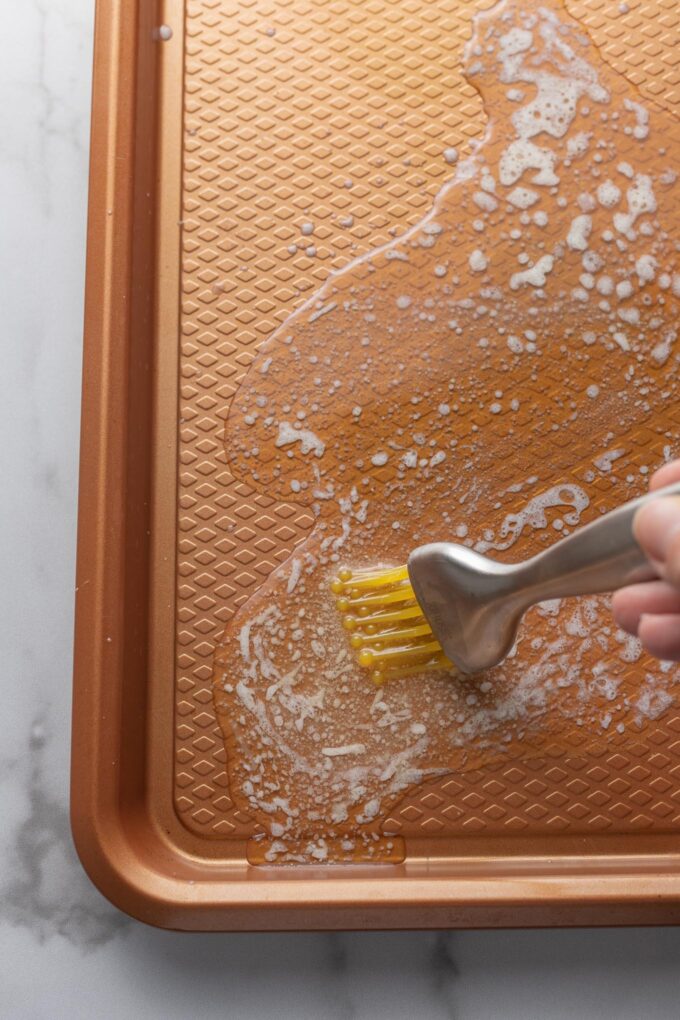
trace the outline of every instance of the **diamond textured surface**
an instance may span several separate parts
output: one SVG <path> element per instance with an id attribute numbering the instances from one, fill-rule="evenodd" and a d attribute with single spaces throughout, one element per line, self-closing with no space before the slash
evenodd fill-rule
<path id="1" fill-rule="evenodd" d="M 213 711 L 210 682 L 214 650 L 227 620 L 309 529 L 312 519 L 299 508 L 257 496 L 229 475 L 224 458 L 224 424 L 230 400 L 258 346 L 331 272 L 420 219 L 451 170 L 443 151 L 454 146 L 462 153 L 483 128 L 480 97 L 460 76 L 460 56 L 474 11 L 491 5 L 448 0 L 239 1 L 203 0 L 186 5 L 185 48 L 179 441 L 175 771 L 175 805 L 186 827 L 209 838 L 244 837 L 254 831 L 250 820 L 235 809 L 229 797 L 223 738 Z M 610 751 L 500 765 L 427 784 L 403 802 L 387 821 L 387 829 L 405 836 L 616 831 L 672 831 L 680 821 L 675 793 L 680 765 L 680 719 L 672 717 L 646 732 L 644 743 L 614 733 Z M 582 21 L 608 61 L 658 103 L 673 111 L 680 100 L 679 17 L 674 0 L 631 3 L 627 13 L 609 0 L 582 0 L 566 5 Z M 640 430 L 635 435 L 641 463 L 658 437 Z M 662 762 L 669 776 L 666 783 L 648 765 Z"/>

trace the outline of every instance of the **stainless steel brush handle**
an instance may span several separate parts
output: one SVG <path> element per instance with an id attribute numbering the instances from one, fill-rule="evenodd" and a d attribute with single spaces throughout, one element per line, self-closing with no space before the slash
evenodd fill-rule
<path id="1" fill-rule="evenodd" d="M 671 495 L 680 497 L 680 483 L 676 483 L 627 503 L 605 514 L 522 564 L 516 576 L 516 580 L 531 604 L 547 599 L 612 591 L 631 583 L 652 579 L 657 575 L 633 536 L 633 520 L 638 510 L 648 502 Z"/>
<path id="2" fill-rule="evenodd" d="M 456 543 L 434 543 L 414 549 L 408 560 L 409 576 L 418 602 L 436 638 L 449 658 L 463 672 L 472 673 L 488 669 L 501 661 L 512 647 L 522 615 L 533 604 L 550 599 L 612 591 L 631 583 L 653 579 L 657 575 L 633 536 L 633 520 L 640 507 L 651 501 L 669 496 L 680 496 L 680 482 L 625 504 L 578 530 L 527 561 L 509 564 L 490 559 Z"/>

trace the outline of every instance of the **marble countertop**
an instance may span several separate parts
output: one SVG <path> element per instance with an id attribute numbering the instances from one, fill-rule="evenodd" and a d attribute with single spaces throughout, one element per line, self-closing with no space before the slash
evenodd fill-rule
<path id="1" fill-rule="evenodd" d="M 152 930 L 121 915 L 94 890 L 77 863 L 70 839 L 67 800 L 82 311 L 93 0 L 21 0 L 5 10 L 0 67 L 3 101 L 0 167 L 3 201 L 0 286 L 3 310 L 1 387 L 5 429 L 0 458 L 5 494 L 0 512 L 4 583 L 0 589 L 3 704 L 0 786 L 3 823 L 0 829 L 0 1020 L 154 1017 L 325 1018 L 567 1018 L 667 1018 L 677 1016 L 680 987 L 680 931 L 673 929 L 525 932 L 474 932 L 264 935 L 188 935 Z"/>

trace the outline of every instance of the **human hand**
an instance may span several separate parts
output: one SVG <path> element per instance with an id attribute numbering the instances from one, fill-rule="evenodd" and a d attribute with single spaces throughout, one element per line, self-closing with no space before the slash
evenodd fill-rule
<path id="1" fill-rule="evenodd" d="M 612 606 L 615 619 L 618 625 L 627 632 L 638 637 L 646 651 L 659 659 L 680 661 L 680 497 L 668 496 L 649 503 L 638 511 L 633 526 L 634 535 L 658 574 L 659 580 L 629 586 L 614 593 Z M 656 490 L 680 480 L 680 460 L 676 460 L 655 472 L 650 481 L 650 490 Z"/>

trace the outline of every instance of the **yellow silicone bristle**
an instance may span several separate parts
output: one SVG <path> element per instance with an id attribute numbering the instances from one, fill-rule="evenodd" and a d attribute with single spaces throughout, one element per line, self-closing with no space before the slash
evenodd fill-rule
<path id="1" fill-rule="evenodd" d="M 379 588 L 408 580 L 408 571 L 405 567 L 391 568 L 383 571 L 377 570 L 360 571 L 356 572 L 341 571 L 338 576 L 339 580 L 349 585 L 354 589 L 361 590 Z"/>
<path id="2" fill-rule="evenodd" d="M 370 633 L 358 632 L 353 633 L 350 639 L 350 643 L 354 648 L 373 647 L 378 644 L 395 644 L 408 645 L 413 640 L 432 637 L 432 630 L 426 622 L 416 627 L 383 629 L 373 628 Z"/>
<path id="3" fill-rule="evenodd" d="M 393 666 L 386 670 L 374 669 L 371 674 L 371 678 L 377 686 L 381 686 L 388 680 L 400 679 L 413 676 L 416 673 L 421 673 L 427 670 L 450 670 L 455 668 L 453 664 L 442 651 L 439 654 L 435 655 L 428 661 L 418 666 L 417 669 L 412 666 L 399 667 Z"/>
<path id="4" fill-rule="evenodd" d="M 373 650 L 369 649 L 364 649 L 359 652 L 358 659 L 359 664 L 365 668 L 373 668 L 375 654 Z"/>
<path id="5" fill-rule="evenodd" d="M 394 624 L 409 624 L 418 620 L 424 619 L 420 608 L 416 603 L 404 606 L 399 608 L 377 613 L 363 618 L 360 622 L 366 627 L 372 624 L 378 624 L 382 627 L 386 627 Z"/>
<path id="6" fill-rule="evenodd" d="M 360 666 L 369 671 L 373 683 L 380 686 L 390 680 L 406 677 L 425 670 L 452 668 L 421 610 L 410 582 L 407 566 L 356 570 L 341 569 L 331 583 L 331 591 L 337 596 L 336 605 Z"/>
<path id="7" fill-rule="evenodd" d="M 376 590 L 356 595 L 352 590 L 346 597 L 349 603 L 348 608 L 358 611 L 365 609 L 370 611 L 388 604 L 403 602 L 407 603 L 414 601 L 415 597 L 410 584 L 403 583 L 396 587 L 387 587 L 384 591 Z"/>
<path id="8" fill-rule="evenodd" d="M 416 627 L 398 627 L 387 630 L 376 630 L 373 634 L 369 635 L 364 639 L 364 643 L 376 641 L 387 644 L 393 644 L 397 643 L 403 646 L 417 646 L 417 642 L 421 639 L 430 639 L 433 637 L 431 629 L 426 622 Z"/>
<path id="9" fill-rule="evenodd" d="M 363 648 L 359 654 L 359 664 L 377 668 L 391 666 L 405 666 L 416 665 L 426 662 L 435 656 L 441 651 L 441 645 L 435 639 L 426 643 L 403 644 L 398 646 Z"/>

